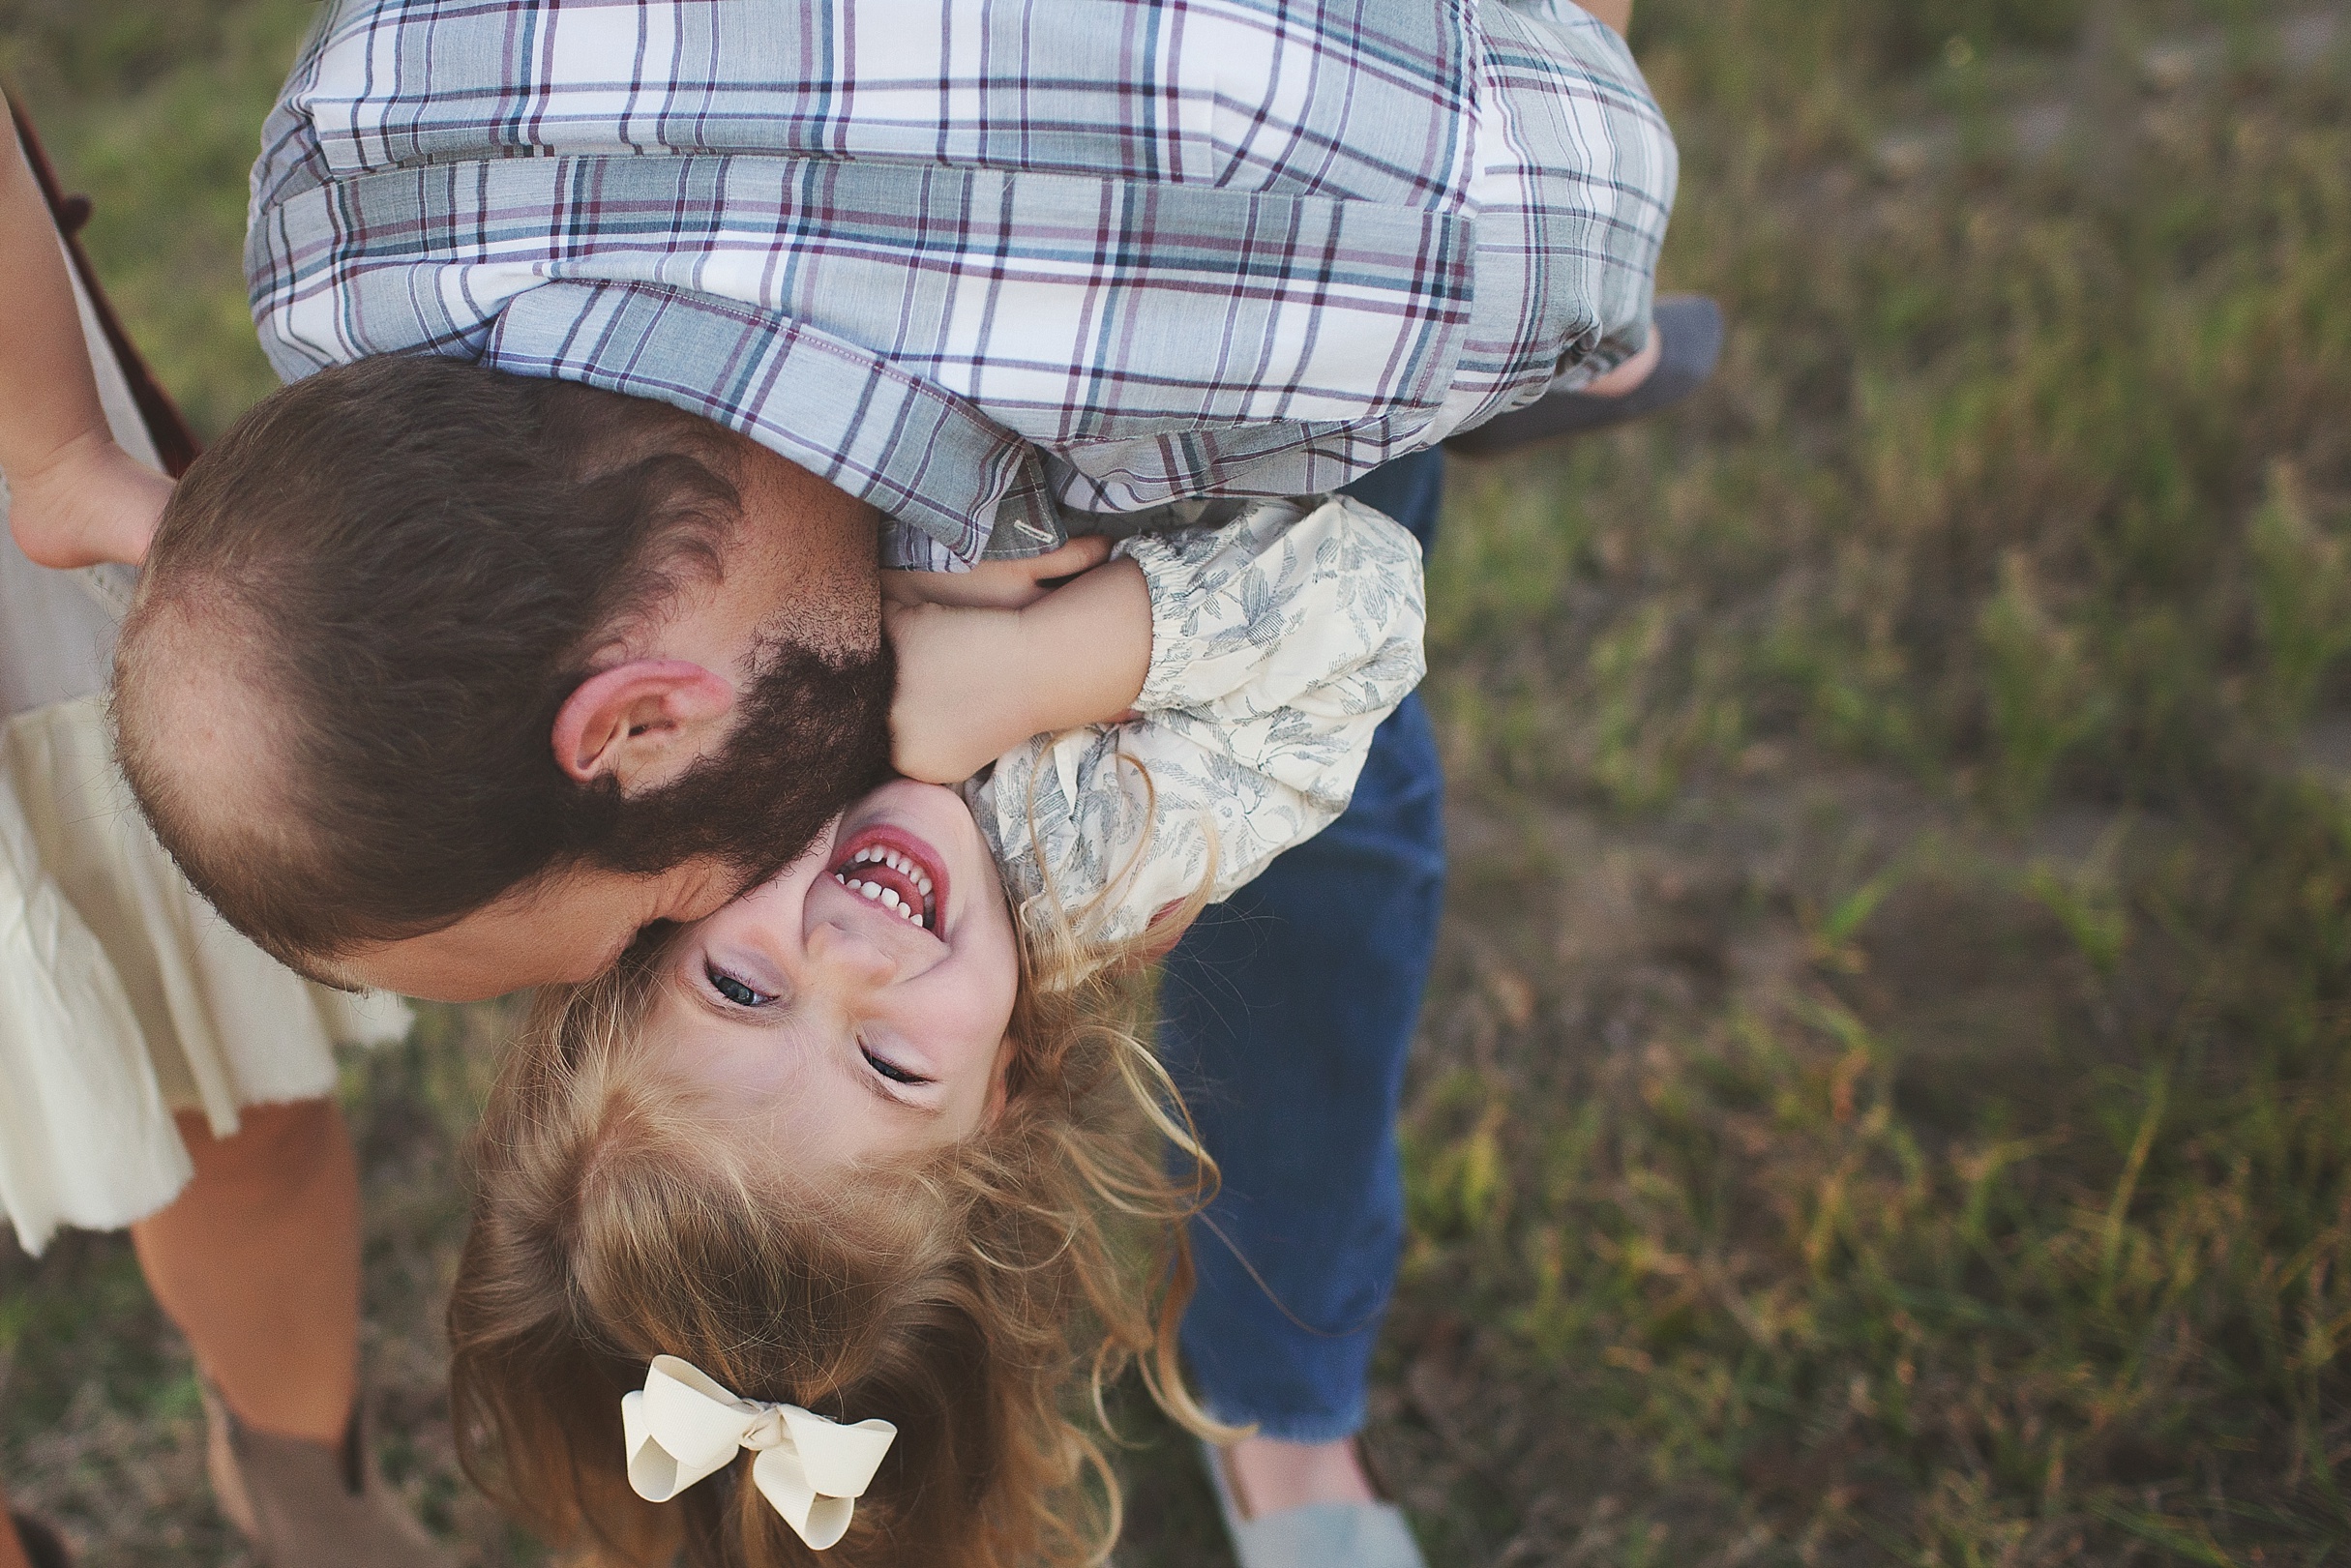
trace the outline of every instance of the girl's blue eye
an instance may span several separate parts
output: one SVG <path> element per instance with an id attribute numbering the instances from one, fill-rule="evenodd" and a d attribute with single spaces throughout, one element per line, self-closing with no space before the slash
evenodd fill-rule
<path id="1" fill-rule="evenodd" d="M 860 1047 L 861 1052 L 867 1062 L 878 1074 L 895 1082 L 911 1085 L 925 1084 L 931 1080 L 905 1071 Z"/>
<path id="2" fill-rule="evenodd" d="M 765 995 L 712 964 L 705 963 L 705 976 L 717 991 L 731 1003 L 745 1008 L 757 1007 L 773 1000 L 771 996 Z"/>

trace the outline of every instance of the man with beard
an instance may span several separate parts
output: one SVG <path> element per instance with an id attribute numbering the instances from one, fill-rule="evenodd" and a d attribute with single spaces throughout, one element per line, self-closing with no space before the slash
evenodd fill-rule
<path id="1" fill-rule="evenodd" d="M 1213 520 L 1244 495 L 1325 492 L 1523 404 L 1652 365 L 1652 286 L 1675 178 L 1672 140 L 1620 38 L 1571 5 L 1265 7 L 1254 0 L 1063 0 L 1061 7 L 842 0 L 785 26 L 758 4 L 560 7 L 545 1 L 347 0 L 324 14 L 264 133 L 247 256 L 262 345 L 289 380 L 194 465 L 166 512 L 117 657 L 122 764 L 161 839 L 231 924 L 310 975 L 459 1000 L 598 972 L 647 924 L 694 918 L 796 853 L 887 759 L 876 565 L 955 571 L 1047 557 L 1071 536 Z M 80 486 L 71 460 L 22 476 L 15 532 L 36 560 L 71 565 L 86 541 L 45 531 L 43 496 Z"/>
<path id="2" fill-rule="evenodd" d="M 887 769 L 891 672 L 881 636 L 875 509 L 760 446 L 669 405 L 565 381 L 506 375 L 445 359 L 383 356 L 330 369 L 283 390 L 237 426 L 184 479 L 168 503 L 117 652 L 114 695 L 123 768 L 149 817 L 197 887 L 242 932 L 313 978 L 465 1000 L 603 972 L 644 926 L 696 918 L 798 855 L 839 809 Z"/>

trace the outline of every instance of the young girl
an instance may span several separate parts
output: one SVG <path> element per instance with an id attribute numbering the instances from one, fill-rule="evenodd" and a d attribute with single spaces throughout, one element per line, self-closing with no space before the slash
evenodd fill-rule
<path id="1" fill-rule="evenodd" d="M 968 578 L 909 578 L 893 612 L 901 768 L 951 776 L 979 749 L 1092 703 L 1088 723 L 1014 743 L 959 791 L 901 779 L 856 802 L 799 863 L 585 987 L 544 993 L 484 1112 L 474 1223 L 451 1306 L 456 1412 L 468 1465 L 491 1493 L 551 1533 L 620 1561 L 784 1564 L 828 1549 L 838 1562 L 1001 1565 L 1098 1560 L 1117 1531 L 1116 1490 L 1072 1399 L 1081 1367 L 1094 1391 L 1138 1358 L 1155 1398 L 1195 1432 L 1218 1432 L 1181 1388 L 1174 1334 L 1191 1277 L 1176 1223 L 1199 1194 L 1163 1174 L 1163 1138 L 1209 1173 L 1164 1076 L 1137 1038 L 1139 960 L 1343 809 L 1374 729 L 1421 675 L 1418 547 L 1403 529 L 1354 501 L 1263 502 L 1226 529 L 1132 538 L 1108 564 L 1025 606 L 921 603 L 924 587 L 969 593 Z"/>

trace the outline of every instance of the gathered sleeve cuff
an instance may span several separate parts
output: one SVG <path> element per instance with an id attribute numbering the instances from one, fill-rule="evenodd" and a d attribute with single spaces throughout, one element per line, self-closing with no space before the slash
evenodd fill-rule
<path id="1" fill-rule="evenodd" d="M 1158 913 L 1207 886 L 1211 902 L 1238 890 L 1277 855 L 1318 833 L 1345 809 L 1378 725 L 1421 679 L 1425 613 L 1419 546 L 1402 526 L 1351 497 L 1315 502 L 1265 501 L 1223 528 L 1137 536 L 1116 548 L 1144 569 L 1151 601 L 1154 646 L 1135 719 L 1031 739 L 964 788 L 1026 924 L 1042 932 L 1064 922 L 1088 946 L 1118 944 L 1143 934 Z"/>

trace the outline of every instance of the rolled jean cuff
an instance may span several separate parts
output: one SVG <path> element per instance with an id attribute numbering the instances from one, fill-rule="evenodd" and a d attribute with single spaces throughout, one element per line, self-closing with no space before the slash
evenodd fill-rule
<path id="1" fill-rule="evenodd" d="M 1366 1403 L 1358 1399 L 1347 1413 L 1335 1415 L 1291 1413 L 1277 1418 L 1252 1417 L 1227 1409 L 1211 1400 L 1204 1400 L 1204 1406 L 1218 1422 L 1238 1427 L 1255 1427 L 1252 1435 L 1307 1446 L 1351 1439 L 1368 1423 Z"/>

